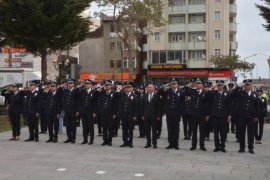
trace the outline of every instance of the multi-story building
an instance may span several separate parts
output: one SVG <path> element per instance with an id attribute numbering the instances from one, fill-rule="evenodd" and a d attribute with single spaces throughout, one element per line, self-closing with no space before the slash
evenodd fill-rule
<path id="1" fill-rule="evenodd" d="M 147 35 L 147 44 L 145 44 L 143 49 L 147 58 L 145 58 L 144 67 L 147 71 L 146 78 L 159 79 L 166 78 L 169 76 L 173 76 L 179 78 L 199 77 L 212 79 L 219 78 L 229 79 L 230 74 L 227 69 L 221 70 L 215 70 L 209 60 L 213 56 L 234 54 L 237 49 L 237 43 L 236 39 L 237 25 L 236 21 L 237 13 L 237 9 L 236 0 L 163 0 L 165 7 L 164 12 L 164 16 L 168 23 L 167 23 L 165 27 L 152 29 L 152 33 Z"/>
<path id="2" fill-rule="evenodd" d="M 81 68 L 80 70 L 81 74 L 80 79 L 87 79 L 91 78 L 97 81 L 101 81 L 107 79 L 112 79 L 116 81 L 124 81 L 132 79 L 135 80 L 141 72 L 142 66 L 141 59 L 141 50 L 139 38 L 135 36 L 131 31 L 130 36 L 130 40 L 131 50 L 130 52 L 131 56 L 131 60 L 129 60 L 128 49 L 121 38 L 123 35 L 121 26 L 116 30 L 114 22 L 114 18 L 103 14 L 100 20 L 100 27 L 96 31 L 90 32 L 88 38 L 84 41 L 80 43 L 79 48 L 80 64 Z M 132 63 L 133 71 L 131 76 L 129 63 Z"/>

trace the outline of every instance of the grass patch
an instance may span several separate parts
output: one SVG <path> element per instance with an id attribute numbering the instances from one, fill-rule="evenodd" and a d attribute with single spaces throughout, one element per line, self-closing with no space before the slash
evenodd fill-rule
<path id="1" fill-rule="evenodd" d="M 10 124 L 7 116 L 0 116 L 0 132 L 8 131 L 11 130 L 11 125 Z"/>

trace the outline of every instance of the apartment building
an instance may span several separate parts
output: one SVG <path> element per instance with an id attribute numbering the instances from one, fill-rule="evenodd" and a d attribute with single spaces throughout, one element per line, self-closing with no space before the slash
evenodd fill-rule
<path id="1" fill-rule="evenodd" d="M 145 56 L 144 68 L 147 70 L 146 77 L 152 79 L 157 79 L 168 78 L 168 76 L 172 76 L 184 79 L 192 77 L 199 77 L 211 79 L 221 78 L 225 80 L 229 79 L 230 73 L 225 69 L 221 70 L 215 69 L 209 60 L 213 56 L 234 54 L 237 49 L 237 43 L 236 39 L 237 27 L 236 19 L 237 15 L 237 9 L 236 0 L 163 0 L 165 5 L 164 14 L 165 18 L 168 22 L 165 27 L 152 29 L 152 33 L 147 35 L 147 42 L 144 46 L 143 49 Z"/>

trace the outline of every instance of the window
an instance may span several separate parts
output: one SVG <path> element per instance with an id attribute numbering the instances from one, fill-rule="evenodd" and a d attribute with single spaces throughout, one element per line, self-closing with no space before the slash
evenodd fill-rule
<path id="1" fill-rule="evenodd" d="M 169 20 L 170 24 L 184 24 L 185 22 L 185 17 L 183 16 L 170 16 Z"/>
<path id="2" fill-rule="evenodd" d="M 130 46 L 131 50 L 135 50 L 136 48 L 136 40 L 132 40 L 134 41 L 130 41 Z M 123 48 L 124 50 L 128 50 L 128 46 L 124 43 L 123 44 Z"/>
<path id="3" fill-rule="evenodd" d="M 123 63 L 123 68 L 129 68 L 129 62 L 128 58 L 124 58 Z M 136 68 L 136 57 L 132 57 L 132 61 L 131 61 L 133 69 L 134 68 Z"/>
<path id="4" fill-rule="evenodd" d="M 158 51 L 156 52 L 152 52 L 152 63 L 155 64 L 159 64 L 159 52 Z"/>
<path id="5" fill-rule="evenodd" d="M 176 61 L 180 63 L 180 64 L 184 64 L 186 63 L 185 56 L 185 52 L 180 50 L 181 51 L 152 51 L 150 54 L 150 55 L 152 62 L 150 63 L 155 64 L 166 64 L 168 62 Z"/>
<path id="6" fill-rule="evenodd" d="M 184 35 L 181 33 L 173 33 L 175 34 L 170 34 L 170 42 L 180 42 L 184 41 Z"/>
<path id="7" fill-rule="evenodd" d="M 195 23 L 193 24 L 198 23 L 204 23 L 205 21 L 205 16 L 203 15 L 191 15 L 190 18 L 190 23 Z"/>
<path id="8" fill-rule="evenodd" d="M 166 64 L 166 51 L 160 51 L 160 64 Z"/>
<path id="9" fill-rule="evenodd" d="M 215 0 L 215 2 L 221 2 L 221 0 Z"/>
<path id="10" fill-rule="evenodd" d="M 114 68 L 114 60 L 110 60 L 110 68 Z"/>
<path id="11" fill-rule="evenodd" d="M 214 36 L 216 40 L 220 40 L 221 38 L 221 34 L 220 30 L 215 30 L 214 35 Z"/>
<path id="12" fill-rule="evenodd" d="M 185 51 L 175 51 L 175 60 L 176 60 L 181 64 L 186 64 L 185 57 Z"/>
<path id="13" fill-rule="evenodd" d="M 205 0 L 189 0 L 189 5 L 198 5 L 205 4 Z"/>
<path id="14" fill-rule="evenodd" d="M 114 42 L 110 42 L 110 48 L 112 51 L 115 47 L 115 43 Z"/>
<path id="15" fill-rule="evenodd" d="M 186 0 L 169 0 L 169 6 L 185 6 L 186 4 Z"/>
<path id="16" fill-rule="evenodd" d="M 160 39 L 160 32 L 156 32 L 154 35 L 154 41 L 159 41 Z"/>
<path id="17" fill-rule="evenodd" d="M 214 52 L 215 57 L 216 56 L 220 56 L 221 54 L 221 50 L 219 49 L 215 49 Z"/>
<path id="18" fill-rule="evenodd" d="M 194 33 L 190 33 L 189 41 L 193 41 L 191 42 L 198 41 L 203 41 L 205 37 L 205 33 L 203 32 L 192 32 Z"/>
<path id="19" fill-rule="evenodd" d="M 221 18 L 221 12 L 219 11 L 215 11 L 214 15 L 214 19 L 215 21 L 219 21 Z"/>
<path id="20" fill-rule="evenodd" d="M 114 24 L 110 24 L 110 32 L 115 32 Z"/>
<path id="21" fill-rule="evenodd" d="M 204 55 L 203 51 L 192 51 L 191 54 L 191 59 L 205 59 L 205 55 Z"/>

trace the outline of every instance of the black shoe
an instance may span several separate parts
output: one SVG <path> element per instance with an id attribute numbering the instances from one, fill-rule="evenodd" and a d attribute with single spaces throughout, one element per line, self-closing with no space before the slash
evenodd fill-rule
<path id="1" fill-rule="evenodd" d="M 71 142 L 68 138 L 65 142 L 64 140 L 64 143 L 70 143 Z"/>
<path id="2" fill-rule="evenodd" d="M 110 142 L 109 141 L 108 146 L 112 146 L 112 143 Z"/>
<path id="3" fill-rule="evenodd" d="M 153 145 L 153 148 L 156 149 L 157 149 L 157 145 Z"/>
<path id="4" fill-rule="evenodd" d="M 250 149 L 249 152 L 251 154 L 255 154 L 254 150 Z"/>
<path id="5" fill-rule="evenodd" d="M 226 153 L 227 152 L 225 148 L 223 148 L 222 147 L 221 152 Z"/>
<path id="6" fill-rule="evenodd" d="M 152 146 L 148 144 L 143 148 L 150 148 Z"/>
<path id="7" fill-rule="evenodd" d="M 191 140 L 191 137 L 188 137 L 187 140 Z"/>
<path id="8" fill-rule="evenodd" d="M 47 143 L 54 142 L 52 141 L 54 140 L 50 138 L 50 139 L 45 142 Z"/>
<path id="9" fill-rule="evenodd" d="M 131 148 L 133 148 L 133 144 L 131 142 L 128 146 Z"/>
<path id="10" fill-rule="evenodd" d="M 108 144 L 109 143 L 104 142 L 100 145 L 104 146 Z"/>
<path id="11" fill-rule="evenodd" d="M 244 153 L 246 151 L 243 149 L 239 149 L 238 153 Z"/>
<path id="12" fill-rule="evenodd" d="M 71 143 L 74 144 L 77 142 L 74 140 L 72 140 Z"/>
<path id="13" fill-rule="evenodd" d="M 103 134 L 98 134 L 98 136 L 103 136 Z"/>
<path id="14" fill-rule="evenodd" d="M 10 139 L 8 140 L 10 141 L 15 141 L 17 139 L 14 137 Z"/>
<path id="15" fill-rule="evenodd" d="M 58 138 L 54 138 L 53 143 L 57 143 L 58 142 Z"/>
<path id="16" fill-rule="evenodd" d="M 157 139 L 160 139 L 160 136 L 157 136 Z"/>
<path id="17" fill-rule="evenodd" d="M 195 147 L 191 147 L 190 150 L 191 151 L 195 150 L 197 148 Z"/>
<path id="18" fill-rule="evenodd" d="M 207 151 L 208 150 L 204 147 L 199 148 L 203 151 Z"/>
<path id="19" fill-rule="evenodd" d="M 124 144 L 120 145 L 120 147 L 125 147 L 129 145 L 126 143 L 122 143 Z"/>
<path id="20" fill-rule="evenodd" d="M 35 139 L 35 142 L 39 142 L 39 139 Z"/>
<path id="21" fill-rule="evenodd" d="M 83 145 L 88 143 L 85 139 L 81 144 Z"/>
<path id="22" fill-rule="evenodd" d="M 92 145 L 93 144 L 93 140 L 89 140 L 91 141 L 87 144 L 89 145 Z"/>
<path id="23" fill-rule="evenodd" d="M 28 139 L 26 139 L 25 142 L 35 141 L 33 140 L 35 139 L 30 138 Z"/>
<path id="24" fill-rule="evenodd" d="M 171 145 L 170 145 L 165 148 L 167 149 L 171 149 L 175 147 Z"/>
<path id="25" fill-rule="evenodd" d="M 188 140 L 187 136 L 186 138 L 185 136 L 184 140 Z"/>
<path id="26" fill-rule="evenodd" d="M 213 151 L 213 152 L 217 152 L 221 150 L 219 148 L 215 148 Z"/>
<path id="27" fill-rule="evenodd" d="M 174 147 L 175 150 L 179 150 L 179 147 L 177 146 Z"/>

